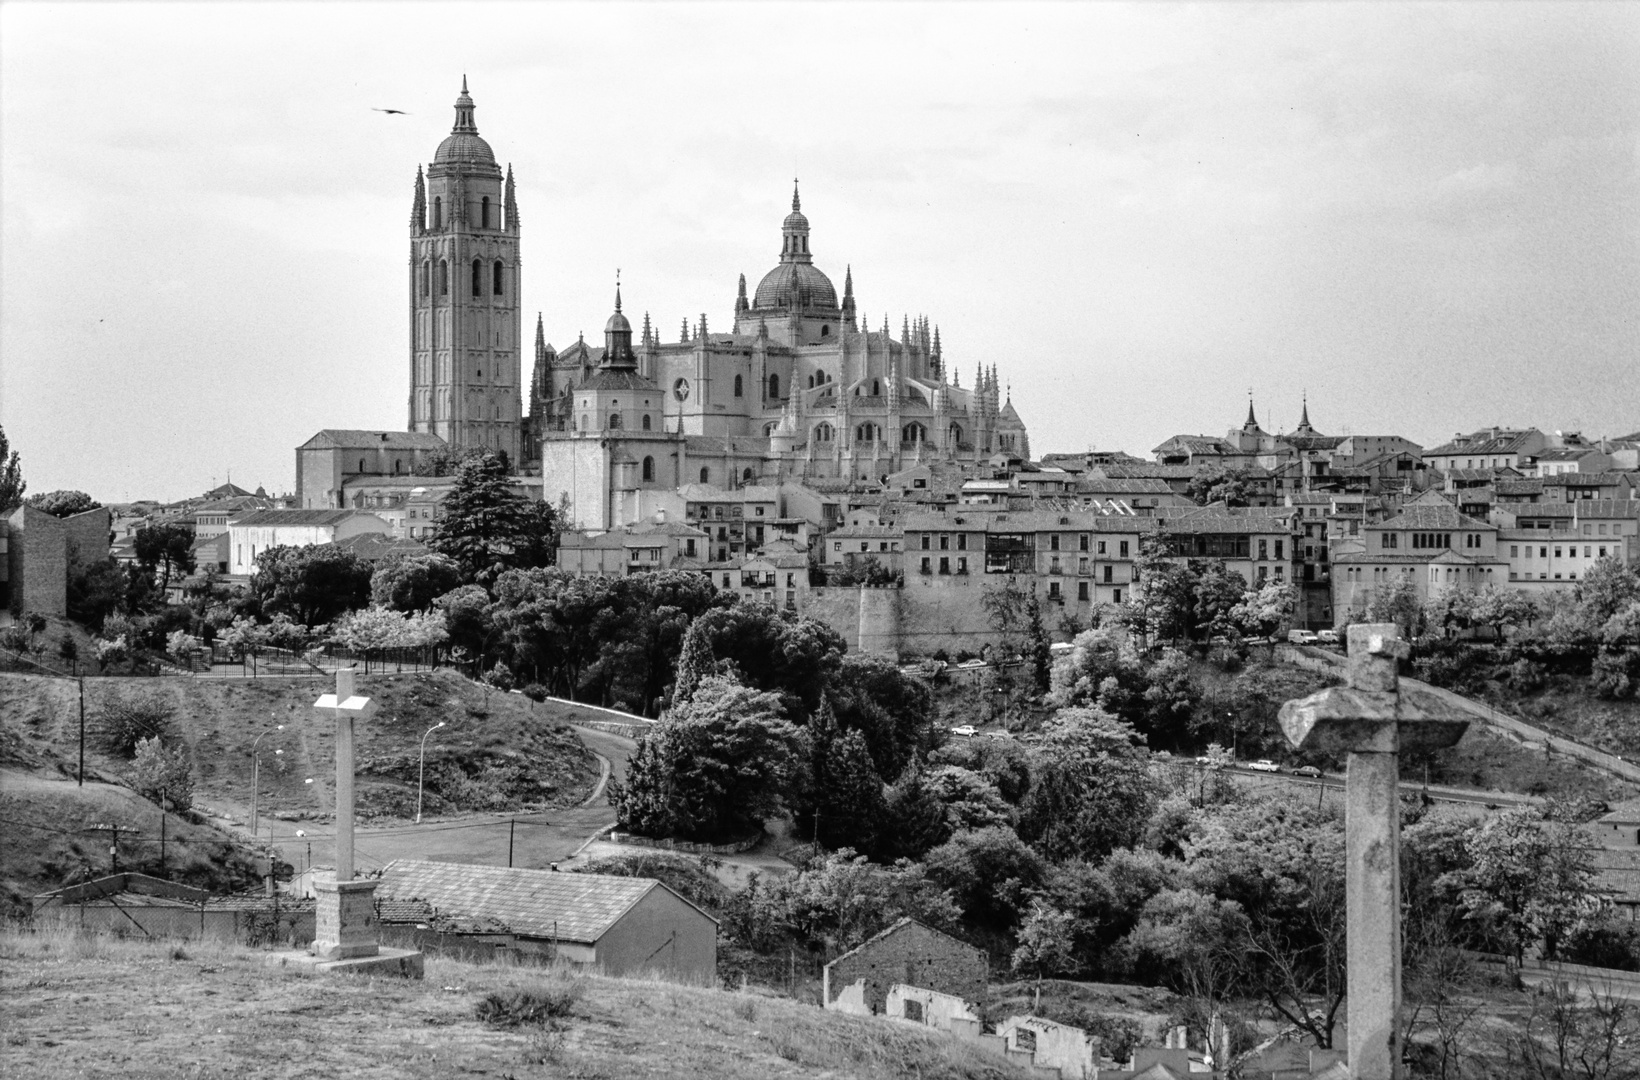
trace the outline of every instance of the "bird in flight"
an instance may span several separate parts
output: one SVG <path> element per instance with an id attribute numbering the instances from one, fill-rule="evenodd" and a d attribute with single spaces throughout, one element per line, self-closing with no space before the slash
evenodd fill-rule
<path id="1" fill-rule="evenodd" d="M 372 111 L 378 111 L 386 114 L 399 115 L 409 115 L 402 109 L 372 107 Z"/>

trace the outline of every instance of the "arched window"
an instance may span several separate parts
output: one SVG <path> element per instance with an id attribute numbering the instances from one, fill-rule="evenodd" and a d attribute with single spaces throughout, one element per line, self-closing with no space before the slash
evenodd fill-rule
<path id="1" fill-rule="evenodd" d="M 504 291 L 503 263 L 498 259 L 493 266 L 493 283 L 492 290 L 494 295 L 499 296 L 503 295 Z"/>
<path id="2" fill-rule="evenodd" d="M 776 374 L 771 374 L 768 379 L 768 396 L 771 398 L 779 398 L 779 376 Z"/>
<path id="3" fill-rule="evenodd" d="M 913 422 L 904 426 L 902 433 L 902 442 L 909 444 L 926 442 L 926 431 L 920 423 Z"/>
<path id="4" fill-rule="evenodd" d="M 834 440 L 835 436 L 835 429 L 828 423 L 822 422 L 814 428 L 813 435 L 814 439 L 819 442 L 830 442 Z"/>
<path id="5" fill-rule="evenodd" d="M 821 336 L 825 337 L 829 336 L 829 325 L 822 325 L 821 332 Z"/>
<path id="6" fill-rule="evenodd" d="M 588 417 L 584 414 L 582 414 L 579 420 L 578 427 L 579 430 L 584 431 L 587 429 L 587 423 Z"/>
<path id="7" fill-rule="evenodd" d="M 426 296 L 430 295 L 431 285 L 431 270 L 430 263 L 424 259 L 420 269 L 420 289 L 421 295 Z"/>
<path id="8" fill-rule="evenodd" d="M 646 431 L 651 430 L 651 417 L 648 413 L 642 415 L 641 425 L 642 429 Z"/>
<path id="9" fill-rule="evenodd" d="M 612 412 L 609 416 L 608 421 L 608 425 L 609 429 L 618 429 L 622 428 L 622 417 L 620 413 L 616 412 Z"/>
<path id="10" fill-rule="evenodd" d="M 489 196 L 484 196 L 481 201 L 481 227 L 486 229 L 490 227 L 490 211 L 491 205 Z"/>
<path id="11" fill-rule="evenodd" d="M 733 389 L 733 395 L 738 398 L 743 396 L 743 380 L 741 375 L 737 374 L 734 378 Z"/>
<path id="12" fill-rule="evenodd" d="M 440 259 L 438 266 L 438 286 L 440 295 L 448 295 L 449 291 L 449 281 L 448 264 L 447 260 Z"/>
<path id="13" fill-rule="evenodd" d="M 401 472 L 402 465 L 402 461 L 396 458 L 393 465 L 393 471 L 395 475 Z"/>
<path id="14" fill-rule="evenodd" d="M 646 482 L 652 482 L 654 479 L 654 459 L 650 456 L 645 456 L 642 462 L 642 480 Z"/>
<path id="15" fill-rule="evenodd" d="M 816 380 L 814 375 L 810 375 L 807 379 L 807 387 L 811 389 L 814 388 Z"/>
<path id="16" fill-rule="evenodd" d="M 702 467 L 699 472 L 699 479 L 700 483 L 705 484 L 710 482 L 710 472 L 708 467 Z"/>
<path id="17" fill-rule="evenodd" d="M 482 261 L 475 259 L 472 264 L 471 285 L 471 292 L 473 297 L 478 299 L 482 294 Z"/>
<path id="18" fill-rule="evenodd" d="M 436 230 L 442 228 L 442 197 L 435 197 L 433 201 L 432 214 L 432 228 Z"/>
<path id="19" fill-rule="evenodd" d="M 879 380 L 873 380 L 872 388 L 873 396 L 881 396 L 881 386 Z"/>
<path id="20" fill-rule="evenodd" d="M 754 476 L 753 470 L 749 467 L 748 467 L 743 470 L 742 479 L 744 483 L 749 483 L 753 480 Z"/>
<path id="21" fill-rule="evenodd" d="M 948 433 L 950 441 L 954 444 L 961 443 L 963 437 L 963 433 L 961 428 L 958 424 L 954 423 L 950 425 Z"/>
<path id="22" fill-rule="evenodd" d="M 365 472 L 366 465 L 364 457 L 359 459 L 358 471 L 361 473 Z"/>
<path id="23" fill-rule="evenodd" d="M 771 422 L 764 425 L 763 433 L 765 437 L 773 437 L 779 426 L 779 422 Z"/>

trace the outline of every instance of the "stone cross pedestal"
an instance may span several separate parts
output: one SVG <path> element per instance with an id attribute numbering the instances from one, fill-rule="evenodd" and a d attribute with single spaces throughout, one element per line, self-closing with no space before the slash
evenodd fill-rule
<path id="1" fill-rule="evenodd" d="M 354 720 L 372 715 L 378 707 L 371 699 L 354 695 L 354 672 L 347 668 L 336 671 L 337 693 L 322 695 L 314 705 L 316 713 L 334 719 L 336 727 L 336 864 L 334 881 L 315 879 L 316 921 L 313 955 L 324 961 L 374 956 L 379 952 L 379 934 L 373 899 L 376 881 L 354 881 Z"/>
<path id="2" fill-rule="evenodd" d="M 1348 631 L 1348 686 L 1331 688 L 1284 705 L 1278 715 L 1285 734 L 1295 747 L 1346 752 L 1348 1070 L 1353 1080 L 1400 1080 L 1401 958 L 1399 862 L 1399 751 L 1451 747 L 1462 737 L 1469 721 L 1424 710 L 1403 698 L 1398 689 L 1397 661 L 1408 652 L 1395 624 L 1352 625 Z"/>

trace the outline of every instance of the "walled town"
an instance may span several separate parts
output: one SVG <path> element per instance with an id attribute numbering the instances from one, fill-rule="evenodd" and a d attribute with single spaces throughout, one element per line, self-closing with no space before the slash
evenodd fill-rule
<path id="1" fill-rule="evenodd" d="M 192 498 L 131 500 L 31 483 L 31 446 L 0 444 L 0 890 L 6 1075 L 920 1076 L 1091 1079 L 1640 1078 L 1640 431 L 1498 424 L 1449 434 L 1393 428 L 1356 433 L 1353 405 L 1288 384 L 1222 403 L 1223 427 L 1118 450 L 1044 446 L 1012 395 L 1032 374 L 976 355 L 932 313 L 878 314 L 893 295 L 867 296 L 811 181 L 766 194 L 768 270 L 721 269 L 722 291 L 679 325 L 611 271 L 600 341 L 541 311 L 529 336 L 525 264 L 538 220 L 500 146 L 523 135 L 479 128 L 481 81 L 459 76 L 451 124 L 410 115 L 432 156 L 400 163 L 409 195 L 406 378 L 404 427 L 290 430 L 295 486 L 283 493 L 222 482 Z M 402 249 L 385 236 L 377 273 L 398 274 Z"/>

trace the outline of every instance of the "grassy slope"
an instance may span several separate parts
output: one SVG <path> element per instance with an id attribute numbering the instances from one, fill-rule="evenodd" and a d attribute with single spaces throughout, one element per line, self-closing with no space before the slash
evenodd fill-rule
<path id="1" fill-rule="evenodd" d="M 0 769 L 0 832 L 6 837 L 0 845 L 0 913 L 22 913 L 28 897 L 82 878 L 110 873 L 116 866 L 109 853 L 111 832 L 91 826 L 120 825 L 118 869 L 159 873 L 161 868 L 160 817 L 158 808 L 129 789 L 90 781 L 82 788 L 65 776 Z M 258 880 L 253 862 L 232 837 L 210 826 L 191 824 L 176 813 L 165 816 L 164 871 L 171 880 L 224 892 L 251 886 Z"/>
<path id="2" fill-rule="evenodd" d="M 489 692 L 446 670 L 429 674 L 360 676 L 358 692 L 373 697 L 381 707 L 375 717 L 359 725 L 356 755 L 360 817 L 413 814 L 418 743 L 424 731 L 441 720 L 448 725 L 428 739 L 428 812 L 570 805 L 584 798 L 598 779 L 597 760 L 563 724 L 564 710 L 513 695 Z M 85 680 L 87 715 L 94 719 L 101 703 L 117 696 L 149 696 L 172 706 L 180 736 L 193 752 L 198 802 L 246 810 L 252 787 L 251 743 L 260 733 L 282 723 L 286 730 L 268 735 L 261 743 L 262 812 L 322 818 L 331 812 L 334 728 L 328 720 L 316 717 L 311 707 L 316 697 L 334 687 L 324 678 L 237 679 L 99 678 Z M 44 770 L 75 759 L 78 727 L 77 686 L 72 680 L 0 674 L 0 764 Z M 88 764 L 115 774 L 120 764 L 89 752 Z M 451 781 L 456 767 L 478 784 Z"/>
<path id="3" fill-rule="evenodd" d="M 617 1078 L 639 1077 L 702 1078 L 830 1077 L 1015 1080 L 1026 1075 L 988 1052 L 905 1024 L 829 1013 L 787 1000 L 661 983 L 429 960 L 425 982 L 308 975 L 264 968 L 258 953 L 230 946 L 158 944 L 0 932 L 0 990 L 8 1014 L 0 1055 L 0 1076 L 76 1076 L 130 1080 L 335 1076 L 413 1080 L 454 1076 Z M 580 998 L 555 1035 L 537 1029 L 493 1030 L 474 1019 L 474 1005 L 488 992 L 572 982 L 580 983 Z"/>
<path id="4" fill-rule="evenodd" d="M 1640 760 L 1640 699 L 1618 701 L 1602 699 L 1589 691 L 1587 677 L 1553 676 L 1541 690 L 1524 696 L 1496 685 L 1491 695 L 1513 715 L 1557 735 L 1635 760 Z"/>

